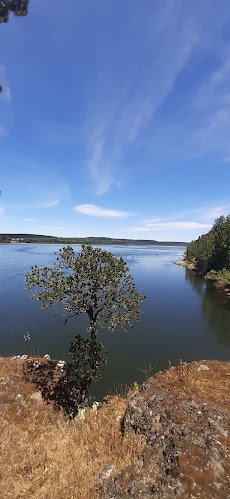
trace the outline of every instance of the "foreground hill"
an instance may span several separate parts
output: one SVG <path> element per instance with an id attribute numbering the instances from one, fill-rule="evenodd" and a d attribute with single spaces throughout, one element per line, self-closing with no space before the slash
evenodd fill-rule
<path id="1" fill-rule="evenodd" d="M 94 237 L 80 238 L 74 237 L 70 238 L 31 234 L 0 234 L 0 244 L 8 243 L 21 244 L 25 243 L 44 244 L 73 244 L 108 245 L 138 245 L 145 246 L 149 245 L 174 246 L 187 246 L 188 243 L 184 242 L 159 242 L 155 240 L 142 240 L 124 239 L 120 239 L 104 237 Z"/>
<path id="2" fill-rule="evenodd" d="M 34 383 L 25 380 L 24 374 L 29 363 L 37 371 L 50 361 L 46 359 L 26 359 L 16 358 L 0 358 L 0 419 L 1 435 L 0 470 L 1 490 L 6 498 L 76 498 L 80 499 L 139 498 L 172 498 L 176 496 L 186 498 L 228 498 L 230 483 L 230 362 L 205 361 L 188 364 L 183 363 L 179 366 L 157 374 L 154 378 L 150 378 L 139 390 L 137 386 L 125 398 L 108 396 L 97 410 L 88 409 L 73 421 L 69 420 L 62 411 L 54 411 L 52 404 L 47 405 Z"/>

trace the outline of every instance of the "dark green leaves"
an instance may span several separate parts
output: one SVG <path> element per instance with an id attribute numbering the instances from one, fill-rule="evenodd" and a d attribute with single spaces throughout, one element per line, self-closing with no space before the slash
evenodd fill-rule
<path id="1" fill-rule="evenodd" d="M 138 293 L 125 261 L 121 258 L 115 258 L 111 252 L 83 244 L 80 254 L 76 256 L 73 249 L 69 246 L 62 249 L 52 267 L 45 267 L 41 270 L 36 266 L 32 267 L 30 272 L 24 276 L 29 290 L 35 287 L 34 297 L 40 301 L 42 308 L 48 307 L 53 304 L 61 302 L 67 315 L 71 315 L 82 313 L 88 314 L 90 325 L 91 338 L 96 335 L 99 326 L 105 326 L 112 331 L 119 327 L 126 329 L 127 325 L 132 325 L 132 320 L 139 320 L 141 312 L 140 304 L 146 296 Z"/>
<path id="2" fill-rule="evenodd" d="M 26 16 L 28 12 L 28 8 L 29 0 L 0 0 L 0 23 L 2 22 L 6 23 L 9 19 L 9 13 L 12 12 L 16 15 L 19 16 Z"/>

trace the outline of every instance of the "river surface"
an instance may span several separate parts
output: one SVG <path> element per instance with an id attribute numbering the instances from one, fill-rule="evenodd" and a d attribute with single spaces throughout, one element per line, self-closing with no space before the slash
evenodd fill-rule
<path id="1" fill-rule="evenodd" d="M 105 248 L 116 256 L 122 256 L 128 264 L 138 290 L 146 295 L 142 308 L 143 313 L 139 322 L 126 332 L 109 333 L 105 330 L 99 331 L 99 338 L 108 352 L 108 364 L 102 378 L 92 389 L 94 396 L 99 399 L 109 393 L 117 393 L 135 381 L 142 382 L 145 378 L 143 371 L 152 367 L 151 375 L 158 370 L 165 369 L 169 360 L 175 365 L 181 360 L 188 361 L 207 359 L 230 360 L 230 303 L 221 292 L 217 292 L 211 282 L 206 285 L 204 281 L 186 268 L 175 265 L 175 261 L 181 259 L 185 248 L 179 247 L 144 247 L 106 246 Z M 30 298 L 31 292 L 25 290 L 24 274 L 29 271 L 31 266 L 36 264 L 40 267 L 51 265 L 55 260 L 59 247 L 54 245 L 4 245 L 0 246 L 0 356 L 15 355 L 25 353 L 31 353 L 43 355 L 47 353 L 53 358 L 69 360 L 68 348 L 75 335 L 81 333 L 84 337 L 88 323 L 86 316 L 78 316 L 70 319 L 65 326 L 63 317 L 59 315 L 60 307 L 41 310 L 39 302 Z M 29 332 L 31 340 L 25 341 L 24 336 Z M 80 246 L 73 246 L 76 252 L 80 250 Z"/>

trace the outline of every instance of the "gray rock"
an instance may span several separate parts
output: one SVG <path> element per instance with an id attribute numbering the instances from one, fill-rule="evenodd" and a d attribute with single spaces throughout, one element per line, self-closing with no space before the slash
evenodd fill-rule
<path id="1" fill-rule="evenodd" d="M 94 412 L 96 412 L 99 408 L 101 404 L 99 403 L 101 402 L 97 402 L 95 401 L 92 405 L 91 411 L 92 410 Z"/>
<path id="2" fill-rule="evenodd" d="M 103 467 L 98 474 L 98 479 L 108 479 L 114 471 L 115 470 L 115 466 L 113 465 L 104 465 Z"/>
<path id="3" fill-rule="evenodd" d="M 198 367 L 197 371 L 202 371 L 209 370 L 209 367 L 207 365 L 203 364 L 202 364 Z"/>
<path id="4" fill-rule="evenodd" d="M 74 418 L 76 422 L 77 421 L 81 421 L 85 420 L 85 413 L 86 409 L 84 408 L 80 409 L 79 410 L 77 416 Z"/>
<path id="5" fill-rule="evenodd" d="M 20 358 L 20 355 L 16 355 L 18 356 L 15 356 L 11 358 L 11 362 L 15 362 L 20 360 L 21 356 Z"/>
<path id="6" fill-rule="evenodd" d="M 62 360 L 59 360 L 57 364 L 57 367 L 61 368 L 62 370 L 66 364 L 66 362 Z"/>
<path id="7" fill-rule="evenodd" d="M 20 394 L 17 394 L 15 398 L 15 403 L 16 401 L 19 405 L 23 405 L 24 403 L 24 399 L 23 395 L 19 393 Z"/>
<path id="8" fill-rule="evenodd" d="M 41 365 L 42 364 L 38 361 L 34 361 L 33 363 L 33 367 L 36 369 L 38 369 Z"/>
<path id="9" fill-rule="evenodd" d="M 6 377 L 0 377 L 0 383 L 1 385 L 5 385 L 9 383 L 10 383 L 10 378 Z"/>

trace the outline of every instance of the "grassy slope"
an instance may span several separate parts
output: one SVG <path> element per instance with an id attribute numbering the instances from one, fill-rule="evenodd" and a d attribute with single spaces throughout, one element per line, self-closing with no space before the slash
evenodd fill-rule
<path id="1" fill-rule="evenodd" d="M 61 412 L 53 411 L 51 404 L 47 405 L 41 398 L 34 385 L 25 382 L 22 377 L 22 362 L 13 361 L 9 358 L 0 358 L 0 427 L 1 431 L 0 448 L 0 498 L 4 490 L 4 497 L 15 499 L 32 497 L 41 499 L 45 497 L 49 499 L 60 498 L 70 498 L 87 499 L 97 497 L 91 490 L 95 478 L 102 467 L 106 464 L 114 464 L 119 471 L 132 463 L 141 452 L 144 446 L 143 439 L 131 435 L 123 439 L 120 430 L 120 422 L 127 405 L 127 400 L 118 397 L 110 398 L 98 412 L 86 410 L 86 419 L 77 424 L 70 420 Z"/>
<path id="2" fill-rule="evenodd" d="M 87 499 L 100 499 L 93 487 L 98 474 L 104 465 L 114 465 L 117 473 L 133 463 L 147 451 L 145 439 L 132 433 L 122 438 L 120 423 L 131 394 L 125 399 L 118 397 L 108 397 L 97 412 L 87 409 L 85 421 L 70 422 L 61 411 L 55 413 L 51 405 L 47 405 L 30 382 L 25 383 L 22 373 L 22 361 L 14 361 L 10 358 L 0 358 L 0 426 L 1 430 L 0 449 L 0 497 L 16 499 L 32 497 L 38 499 L 70 498 Z M 156 379 L 158 392 L 175 394 L 178 401 L 178 417 L 180 417 L 180 401 L 187 400 L 205 403 L 209 409 L 216 409 L 220 415 L 230 413 L 230 362 L 205 361 L 209 371 L 197 371 L 201 362 L 181 365 L 176 368 L 157 374 Z M 201 492 L 208 488 L 209 473 L 205 469 L 205 459 L 198 445 L 194 445 L 192 455 L 186 455 L 186 449 L 180 459 L 181 480 L 186 488 L 186 497 L 194 497 L 194 480 L 190 481 L 191 469 L 195 473 L 194 478 L 200 492 L 198 497 L 208 497 Z M 224 480 L 226 481 L 229 474 L 230 439 L 219 435 L 218 440 L 226 460 Z M 227 497 L 224 491 L 219 490 L 219 498 Z"/>

